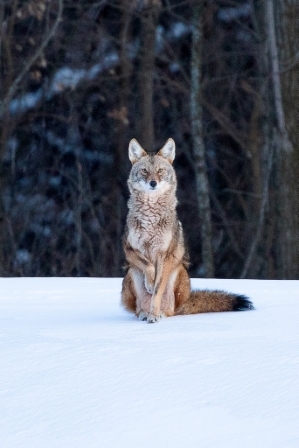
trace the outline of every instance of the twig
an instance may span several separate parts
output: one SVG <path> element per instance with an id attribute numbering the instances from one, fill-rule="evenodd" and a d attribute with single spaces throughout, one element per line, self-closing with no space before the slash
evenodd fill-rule
<path id="1" fill-rule="evenodd" d="M 29 60 L 25 65 L 22 70 L 13 82 L 8 90 L 7 94 L 3 100 L 0 109 L 0 114 L 2 114 L 6 109 L 9 103 L 14 96 L 20 84 L 24 77 L 31 67 L 42 53 L 45 48 L 48 44 L 51 39 L 54 35 L 61 20 L 63 9 L 63 0 L 58 0 L 58 13 L 55 21 L 53 25 L 35 53 Z"/>

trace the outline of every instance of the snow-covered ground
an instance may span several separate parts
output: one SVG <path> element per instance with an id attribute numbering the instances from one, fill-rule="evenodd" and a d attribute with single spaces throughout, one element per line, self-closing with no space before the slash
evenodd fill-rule
<path id="1" fill-rule="evenodd" d="M 125 313 L 119 305 L 121 279 L 20 278 L 0 280 L 0 448 L 7 448 L 120 448 L 124 447 L 161 448 L 299 448 L 299 281 L 194 280 L 193 285 L 200 288 L 221 288 L 248 295 L 257 309 L 252 311 L 172 317 L 150 326 Z"/>

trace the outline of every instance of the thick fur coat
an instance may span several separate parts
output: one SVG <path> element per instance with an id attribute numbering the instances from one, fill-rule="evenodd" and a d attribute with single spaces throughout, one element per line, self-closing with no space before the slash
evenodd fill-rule
<path id="1" fill-rule="evenodd" d="M 147 154 L 134 138 L 129 145 L 129 156 L 132 166 L 128 181 L 130 196 L 128 203 L 128 213 L 124 241 L 124 248 L 128 269 L 122 285 L 122 305 L 129 311 L 134 313 L 141 319 L 150 323 L 157 322 L 161 317 L 172 316 L 178 314 L 190 314 L 217 311 L 243 310 L 253 308 L 251 302 L 245 297 L 241 295 L 230 294 L 222 291 L 190 291 L 190 280 L 187 271 L 188 261 L 181 222 L 178 219 L 176 209 L 177 201 L 176 194 L 177 182 L 175 172 L 172 165 L 175 155 L 175 142 L 170 138 L 156 155 Z"/>

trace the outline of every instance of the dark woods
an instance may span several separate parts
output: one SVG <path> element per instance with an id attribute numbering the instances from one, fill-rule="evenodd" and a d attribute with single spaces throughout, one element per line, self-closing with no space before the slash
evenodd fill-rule
<path id="1" fill-rule="evenodd" d="M 0 3 L 1 38 L 0 135 L 1 158 L 0 209 L 0 276 L 122 276 L 123 257 L 121 241 L 126 214 L 127 188 L 126 181 L 130 166 L 127 156 L 128 141 L 134 136 L 149 150 L 158 150 L 169 136 L 177 142 L 175 166 L 178 177 L 179 216 L 183 223 L 191 256 L 191 275 L 236 278 L 299 278 L 298 232 L 299 152 L 298 124 L 299 110 L 299 36 L 297 26 L 299 7 L 293 0 L 212 0 L 203 2 L 176 0 L 83 0 L 7 0 Z"/>

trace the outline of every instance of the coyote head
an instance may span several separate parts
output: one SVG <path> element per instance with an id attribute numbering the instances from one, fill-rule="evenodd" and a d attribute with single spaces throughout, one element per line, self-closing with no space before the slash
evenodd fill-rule
<path id="1" fill-rule="evenodd" d="M 155 155 L 151 155 L 146 152 L 137 141 L 136 139 L 132 139 L 129 144 L 129 158 L 132 164 L 132 167 L 128 181 L 130 192 L 139 191 L 151 195 L 160 194 L 172 189 L 174 192 L 176 188 L 176 176 L 172 164 L 175 157 L 175 143 L 173 139 L 169 138 L 165 144 Z"/>

